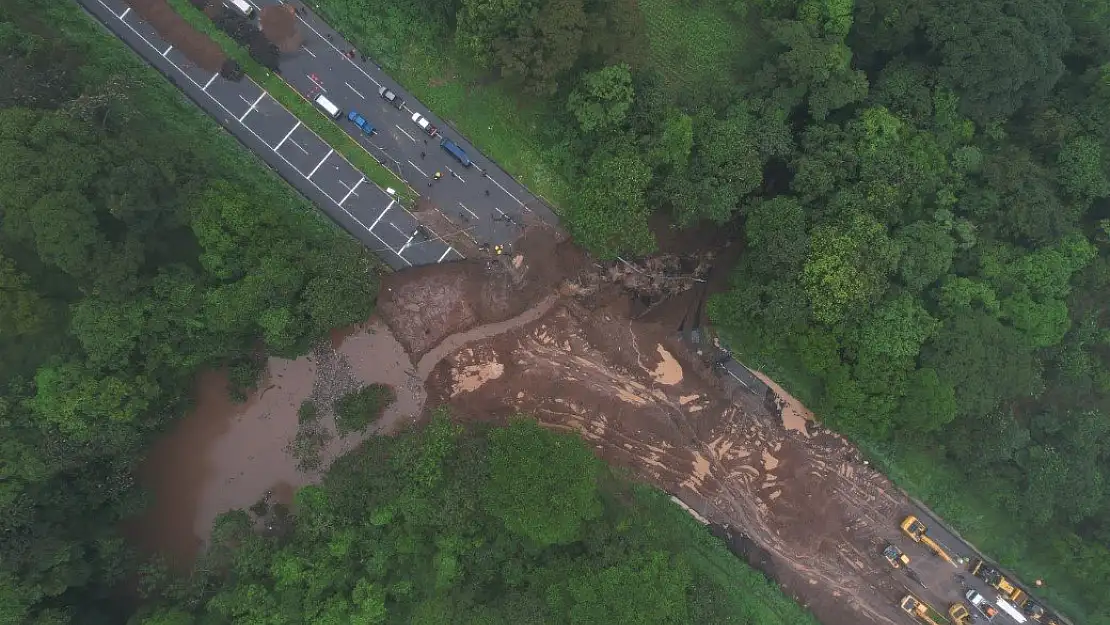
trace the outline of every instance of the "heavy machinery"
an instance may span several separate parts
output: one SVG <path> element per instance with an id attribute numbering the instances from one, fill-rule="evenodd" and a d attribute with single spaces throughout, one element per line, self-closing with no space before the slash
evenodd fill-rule
<path id="1" fill-rule="evenodd" d="M 947 551 L 944 547 L 927 535 L 927 527 L 913 515 L 909 515 L 901 524 L 901 528 L 906 535 L 916 542 L 923 544 L 937 555 L 954 566 L 958 566 L 957 562 Z"/>
<path id="2" fill-rule="evenodd" d="M 1025 592 L 1003 576 L 1001 572 L 979 559 L 975 559 L 971 562 L 970 569 L 971 573 L 999 591 L 1002 597 L 1018 606 L 1024 605 L 1028 598 Z"/>
<path id="3" fill-rule="evenodd" d="M 892 544 L 887 544 L 882 553 L 882 554 L 894 569 L 899 569 L 903 567 L 908 567 L 910 560 L 902 551 Z"/>
<path id="4" fill-rule="evenodd" d="M 952 620 L 957 625 L 969 625 L 972 621 L 972 617 L 966 606 L 962 603 L 956 603 L 949 607 L 948 613 Z"/>
<path id="5" fill-rule="evenodd" d="M 911 594 L 907 594 L 900 602 L 901 609 L 907 613 L 929 625 L 948 625 L 949 621 L 929 606 Z"/>
<path id="6" fill-rule="evenodd" d="M 989 620 L 993 619 L 998 613 L 998 609 L 985 600 L 983 596 L 974 589 L 968 589 L 965 595 L 966 598 L 976 610 Z"/>
<path id="7" fill-rule="evenodd" d="M 884 557 L 894 569 L 902 569 L 907 576 L 923 588 L 928 589 L 927 585 L 909 565 L 910 560 L 908 556 L 895 546 L 891 544 L 887 544 L 882 553 Z"/>

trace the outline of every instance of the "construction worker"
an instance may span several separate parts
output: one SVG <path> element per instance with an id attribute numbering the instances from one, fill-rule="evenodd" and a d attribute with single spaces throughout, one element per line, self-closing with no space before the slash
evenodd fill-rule
<path id="1" fill-rule="evenodd" d="M 441 179 L 442 175 L 443 174 L 439 171 L 436 171 L 434 175 L 434 180 L 438 180 Z"/>
<path id="2" fill-rule="evenodd" d="M 494 254 L 497 255 L 501 255 L 504 253 L 504 249 L 502 245 L 499 244 L 494 247 Z"/>

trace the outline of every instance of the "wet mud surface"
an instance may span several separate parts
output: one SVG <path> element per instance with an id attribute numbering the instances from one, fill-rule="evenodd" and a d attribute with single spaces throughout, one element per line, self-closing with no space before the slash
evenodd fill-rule
<path id="1" fill-rule="evenodd" d="M 531 234 L 515 256 L 491 257 L 400 272 L 385 279 L 376 323 L 339 333 L 308 357 L 292 361 L 271 360 L 268 382 L 243 405 L 230 404 L 223 393 L 224 380 L 214 373 L 200 379 L 197 410 L 153 450 L 145 474 L 158 499 L 146 519 L 157 539 L 146 544 L 185 557 L 195 553 L 216 513 L 253 504 L 268 489 L 279 500 L 320 473 L 300 470 L 286 447 L 297 430 L 297 408 L 306 397 L 320 402 L 360 383 L 385 382 L 395 386 L 399 400 L 379 425 L 384 434 L 426 414 L 429 407 L 448 404 L 458 420 L 501 422 L 520 412 L 531 414 L 547 428 L 580 434 L 600 457 L 673 494 L 701 514 L 741 557 L 774 578 L 784 590 L 828 625 L 906 622 L 895 603 L 908 590 L 879 555 L 886 541 L 900 541 L 898 523 L 911 506 L 886 478 L 861 462 L 859 452 L 845 440 L 814 423 L 807 409 L 764 377 L 774 392 L 767 397 L 727 392 L 705 364 L 675 336 L 676 320 L 701 316 L 706 280 L 690 280 L 690 292 L 671 293 L 646 315 L 635 313 L 652 293 L 629 292 L 628 284 L 642 284 L 641 267 L 616 268 L 588 261 L 567 242 Z M 920 573 L 949 574 L 912 544 L 907 549 Z M 321 466 L 359 441 L 355 439 L 331 441 Z M 916 589 L 918 595 L 943 610 L 946 598 Z"/>

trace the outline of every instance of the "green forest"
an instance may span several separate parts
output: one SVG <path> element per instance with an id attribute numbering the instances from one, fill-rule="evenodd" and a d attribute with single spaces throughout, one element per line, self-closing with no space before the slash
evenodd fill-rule
<path id="1" fill-rule="evenodd" d="M 230 512 L 217 519 L 211 545 L 188 580 L 147 575 L 145 590 L 153 598 L 135 618 L 136 625 L 189 625 L 193 623 L 315 624 L 522 625 L 553 623 L 631 625 L 712 624 L 816 625 L 816 621 L 761 574 L 746 566 L 663 493 L 618 479 L 575 437 L 550 433 L 526 419 L 503 428 L 462 430 L 440 412 L 426 428 L 393 437 L 375 437 L 331 467 L 323 483 L 297 491 L 295 523 L 285 507 L 263 501 L 247 511 Z"/>
<path id="2" fill-rule="evenodd" d="M 831 426 L 852 436 L 892 476 L 1025 580 L 1045 579 L 1041 595 L 1081 623 L 1110 623 L 1110 418 L 1110 335 L 1104 303 L 1110 299 L 1110 3 L 1105 0 L 673 0 L 450 1 L 318 0 L 323 14 L 429 105 L 560 210 L 576 240 L 601 257 L 650 253 L 657 245 L 647 219 L 662 212 L 679 228 L 712 224 L 733 230 L 745 247 L 729 289 L 711 301 L 711 319 L 739 359 L 776 377 Z"/>
<path id="3" fill-rule="evenodd" d="M 134 514 L 143 502 L 133 472 L 145 445 L 188 407 L 195 374 L 205 367 L 228 366 L 237 385 L 250 387 L 259 371 L 261 353 L 298 354 L 331 328 L 367 318 L 377 293 L 377 266 L 361 246 L 327 221 L 169 84 L 70 2 L 7 0 L 0 4 L 0 180 L 0 568 L 0 624 L 125 623 L 117 587 L 133 574 L 133 561 L 118 531 L 119 521 Z"/>

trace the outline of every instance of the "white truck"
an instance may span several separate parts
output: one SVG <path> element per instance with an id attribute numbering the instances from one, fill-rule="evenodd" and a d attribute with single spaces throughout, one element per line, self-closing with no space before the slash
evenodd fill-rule
<path id="1" fill-rule="evenodd" d="M 1027 622 L 1027 618 L 1023 613 L 1001 596 L 1000 596 L 997 602 L 999 608 L 1019 624 L 1023 624 Z"/>

